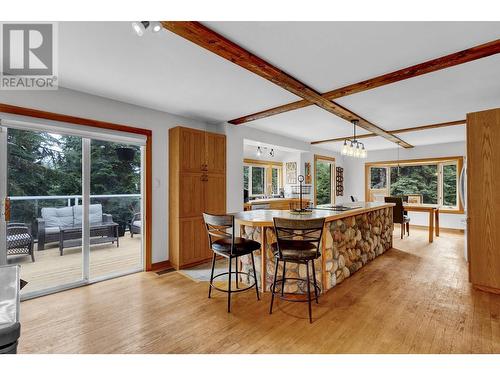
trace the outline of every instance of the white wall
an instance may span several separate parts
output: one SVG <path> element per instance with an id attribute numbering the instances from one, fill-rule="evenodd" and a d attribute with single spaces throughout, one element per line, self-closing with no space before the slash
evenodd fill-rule
<path id="1" fill-rule="evenodd" d="M 153 187 L 152 198 L 153 202 L 152 215 L 153 226 L 152 231 L 152 263 L 168 259 L 168 129 L 179 125 L 212 131 L 216 131 L 216 127 L 202 122 L 173 115 L 165 112 L 157 111 L 105 98 L 71 90 L 60 88 L 55 91 L 0 91 L 0 102 L 8 104 L 38 109 L 53 112 L 132 126 L 152 130 L 153 134 L 152 151 L 153 155 L 152 168 Z"/>
<path id="2" fill-rule="evenodd" d="M 260 156 L 257 155 L 257 146 L 254 145 L 244 144 L 244 159 L 252 159 L 265 161 L 278 162 L 282 162 L 291 156 L 289 154 L 294 154 L 300 151 L 285 151 L 277 148 L 273 148 L 274 156 L 270 156 L 269 153 L 272 146 L 265 146 L 269 149 L 266 150 L 262 149 L 262 155 Z"/>
<path id="3" fill-rule="evenodd" d="M 359 200 L 365 200 L 365 195 L 364 185 L 365 183 L 365 172 L 364 168 L 366 162 L 398 160 L 398 154 L 397 149 L 370 151 L 367 159 L 363 160 L 346 157 L 344 162 L 345 168 L 345 186 L 346 196 L 352 195 L 357 196 Z M 399 149 L 399 160 L 411 159 L 456 156 L 466 156 L 466 142 L 454 142 L 452 143 L 447 143 L 424 146 L 419 146 L 409 149 Z M 464 229 L 464 225 L 461 221 L 465 218 L 463 214 L 440 214 L 440 227 L 447 228 Z M 428 214 L 424 213 L 410 212 L 411 224 L 420 225 L 428 225 Z"/>

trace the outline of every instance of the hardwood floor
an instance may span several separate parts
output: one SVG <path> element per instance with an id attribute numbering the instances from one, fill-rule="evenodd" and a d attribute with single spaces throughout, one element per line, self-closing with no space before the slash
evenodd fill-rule
<path id="1" fill-rule="evenodd" d="M 154 273 L 141 273 L 21 303 L 22 333 L 19 350 L 23 353 L 500 353 L 500 296 L 473 290 L 467 280 L 466 264 L 463 258 L 463 235 L 443 232 L 429 245 L 426 230 L 412 229 L 410 237 L 400 240 L 396 231 L 393 249 L 376 259 L 340 285 L 321 297 L 319 305 L 313 306 L 314 324 L 308 324 L 306 304 L 280 302 L 272 315 L 268 315 L 270 297 L 267 293 L 258 303 L 252 291 L 233 296 L 232 314 L 225 313 L 226 295 L 216 291 L 211 301 L 207 297 L 207 282 L 197 283 L 176 272 L 159 276 Z"/>

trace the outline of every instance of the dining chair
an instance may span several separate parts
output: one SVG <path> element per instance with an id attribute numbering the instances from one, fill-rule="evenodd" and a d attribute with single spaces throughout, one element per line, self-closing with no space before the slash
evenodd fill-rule
<path id="1" fill-rule="evenodd" d="M 401 224 L 401 239 L 403 239 L 405 232 L 405 228 L 406 226 L 406 231 L 409 237 L 409 227 L 410 219 L 405 213 L 403 203 L 403 197 L 395 197 L 391 196 L 389 197 L 384 197 L 385 203 L 395 203 L 395 206 L 393 208 L 393 222 Z"/>

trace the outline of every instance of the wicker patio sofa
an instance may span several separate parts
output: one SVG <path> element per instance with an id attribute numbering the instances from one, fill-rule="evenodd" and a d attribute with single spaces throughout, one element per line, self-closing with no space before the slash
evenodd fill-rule
<path id="1" fill-rule="evenodd" d="M 82 221 L 82 205 L 77 206 L 72 206 L 56 208 L 52 207 L 42 208 L 41 213 L 42 217 L 37 219 L 38 246 L 37 250 L 44 250 L 47 243 L 59 242 L 60 238 L 60 227 L 69 227 L 81 225 Z M 114 224 L 111 214 L 102 213 L 102 204 L 91 204 L 89 208 L 90 215 L 90 225 L 100 225 L 109 223 L 111 228 Z M 81 237 L 81 233 L 75 232 L 69 235 L 76 239 Z M 73 239 L 66 236 L 66 239 Z"/>

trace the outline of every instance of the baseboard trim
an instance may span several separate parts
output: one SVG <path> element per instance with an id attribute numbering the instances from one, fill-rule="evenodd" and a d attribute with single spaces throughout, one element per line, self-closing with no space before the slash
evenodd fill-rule
<path id="1" fill-rule="evenodd" d="M 500 294 L 500 289 L 492 287 L 484 286 L 476 284 L 473 284 L 473 286 L 474 288 L 485 292 L 497 294 Z"/>
<path id="2" fill-rule="evenodd" d="M 462 229 L 452 228 L 443 227 L 439 226 L 440 232 L 459 233 L 463 234 L 466 232 Z M 428 230 L 428 226 L 424 225 L 420 225 L 410 224 L 410 228 L 421 229 L 423 229 Z"/>
<path id="3" fill-rule="evenodd" d="M 173 268 L 169 260 L 164 261 L 151 264 L 151 272 L 155 272 L 168 269 Z"/>

